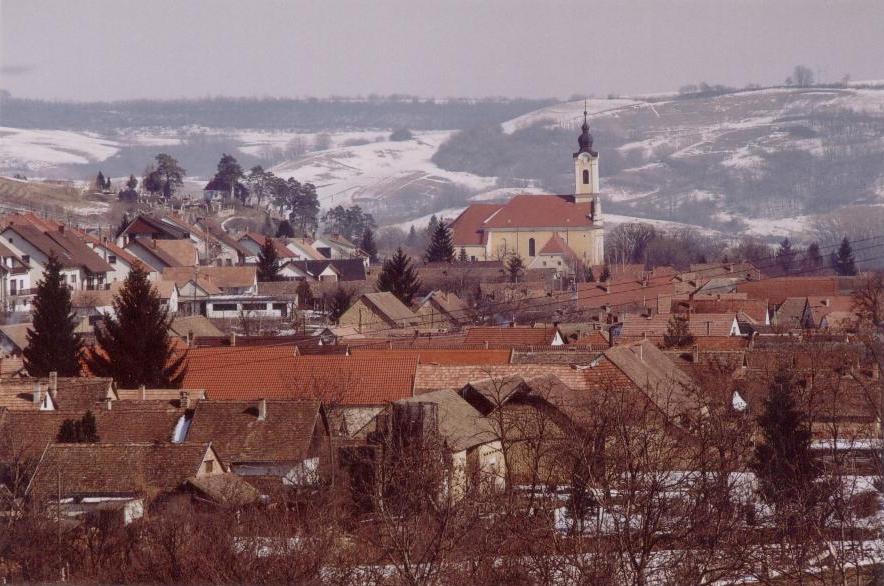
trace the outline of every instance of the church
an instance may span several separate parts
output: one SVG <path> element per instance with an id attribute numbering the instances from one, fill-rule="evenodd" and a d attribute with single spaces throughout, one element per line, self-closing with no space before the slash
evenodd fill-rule
<path id="1" fill-rule="evenodd" d="M 575 190 L 574 195 L 517 195 L 506 203 L 481 203 L 470 205 L 450 225 L 456 253 L 473 261 L 503 260 L 512 255 L 518 255 L 523 259 L 527 268 L 554 268 L 567 271 L 577 259 L 585 265 L 603 265 L 604 243 L 603 220 L 599 190 L 598 153 L 594 150 L 586 110 L 578 142 L 579 150 L 574 154 Z"/>

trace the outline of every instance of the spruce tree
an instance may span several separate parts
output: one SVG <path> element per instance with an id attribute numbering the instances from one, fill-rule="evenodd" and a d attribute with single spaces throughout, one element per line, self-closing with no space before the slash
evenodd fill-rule
<path id="1" fill-rule="evenodd" d="M 469 262 L 469 258 L 466 251 L 464 247 L 461 247 L 458 256 L 458 261 L 461 262 L 466 263 L 464 262 Z"/>
<path id="2" fill-rule="evenodd" d="M 371 263 L 377 263 L 377 247 L 374 238 L 374 234 L 370 227 L 366 227 L 362 235 L 360 243 L 360 249 L 368 255 Z"/>
<path id="3" fill-rule="evenodd" d="M 412 247 L 416 245 L 418 241 L 417 233 L 414 225 L 412 225 L 406 238 L 406 242 L 405 242 L 407 246 Z"/>
<path id="4" fill-rule="evenodd" d="M 130 174 L 130 176 L 126 183 L 126 187 L 130 190 L 134 191 L 137 187 L 138 185 L 138 181 L 136 177 L 132 174 Z"/>
<path id="5" fill-rule="evenodd" d="M 857 270 L 851 244 L 848 238 L 845 235 L 837 252 L 832 256 L 832 265 L 837 274 L 843 276 L 851 276 L 857 274 Z"/>
<path id="6" fill-rule="evenodd" d="M 95 189 L 99 191 L 104 191 L 106 187 L 105 186 L 105 178 L 102 172 L 103 171 L 99 171 L 96 177 L 95 182 Z"/>
<path id="7" fill-rule="evenodd" d="M 443 222 L 438 222 L 434 231 L 431 235 L 431 240 L 425 255 L 426 262 L 451 262 L 454 258 L 455 253 L 450 229 Z"/>
<path id="8" fill-rule="evenodd" d="M 694 338 L 689 329 L 689 322 L 686 317 L 673 314 L 668 323 L 666 333 L 664 334 L 663 341 L 665 347 L 670 348 L 685 346 L 693 344 Z"/>
<path id="9" fill-rule="evenodd" d="M 352 303 L 354 292 L 339 285 L 328 300 L 327 307 L 329 319 L 336 324 L 345 311 L 349 308 Z"/>
<path id="10" fill-rule="evenodd" d="M 811 451 L 812 434 L 808 423 L 796 404 L 794 395 L 796 383 L 790 372 L 782 370 L 775 374 L 763 407 L 763 411 L 757 419 L 763 439 L 757 445 L 750 465 L 759 482 L 759 492 L 765 501 L 778 507 L 794 505 L 810 505 L 814 499 L 814 484 L 820 472 L 819 465 Z"/>
<path id="11" fill-rule="evenodd" d="M 520 255 L 514 254 L 507 259 L 506 264 L 506 269 L 512 283 L 518 282 L 525 269 L 524 263 Z"/>
<path id="12" fill-rule="evenodd" d="M 288 220 L 282 220 L 278 225 L 276 233 L 276 237 L 281 237 L 290 238 L 295 236 L 294 230 L 291 224 Z"/>
<path id="13" fill-rule="evenodd" d="M 393 256 L 385 261 L 377 281 L 377 287 L 379 291 L 392 292 L 404 305 L 410 305 L 420 286 L 420 282 L 410 257 L 406 255 L 400 246 Z"/>
<path id="14" fill-rule="evenodd" d="M 54 370 L 60 376 L 79 376 L 80 369 L 81 340 L 75 332 L 76 325 L 71 304 L 71 294 L 61 275 L 61 264 L 53 254 L 45 265 L 43 278 L 38 284 L 34 301 L 33 326 L 27 333 L 28 346 L 23 351 L 24 363 L 29 375 L 42 378 Z"/>
<path id="15" fill-rule="evenodd" d="M 278 281 L 280 269 L 279 257 L 272 239 L 267 237 L 259 252 L 257 268 L 257 279 L 261 282 Z"/>
<path id="16" fill-rule="evenodd" d="M 95 331 L 97 347 L 88 357 L 89 367 L 96 376 L 112 377 L 120 388 L 136 388 L 142 385 L 153 388 L 174 388 L 180 385 L 186 370 L 186 352 L 177 356 L 168 333 L 171 320 L 158 295 L 150 282 L 146 271 L 140 263 L 136 263 L 125 280 L 123 286 L 113 301 L 114 316 L 105 317 L 104 324 Z"/>
<path id="17" fill-rule="evenodd" d="M 813 241 L 808 247 L 804 255 L 804 269 L 807 271 L 814 271 L 823 267 L 823 258 L 820 249 L 819 244 Z"/>
<path id="18" fill-rule="evenodd" d="M 782 270 L 786 273 L 790 273 L 793 267 L 794 258 L 795 254 L 791 242 L 787 236 L 781 242 L 776 252 L 776 259 Z"/>

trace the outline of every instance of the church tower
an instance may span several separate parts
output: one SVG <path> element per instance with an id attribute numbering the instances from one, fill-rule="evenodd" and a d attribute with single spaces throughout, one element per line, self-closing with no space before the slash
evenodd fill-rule
<path id="1" fill-rule="evenodd" d="M 584 122 L 582 126 L 582 132 L 578 139 L 579 150 L 574 154 L 575 166 L 575 203 L 592 203 L 592 218 L 596 223 L 601 223 L 601 205 L 599 194 L 598 153 L 593 150 L 593 137 L 589 131 L 588 114 L 585 108 L 584 113 Z"/>

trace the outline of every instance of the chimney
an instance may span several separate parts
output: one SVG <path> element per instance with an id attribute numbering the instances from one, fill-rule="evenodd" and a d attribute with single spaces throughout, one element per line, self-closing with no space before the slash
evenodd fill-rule
<path id="1" fill-rule="evenodd" d="M 182 390 L 180 393 L 179 398 L 180 402 L 180 406 L 185 409 L 190 409 L 190 400 L 188 391 Z"/>
<path id="2" fill-rule="evenodd" d="M 49 374 L 49 389 L 50 395 L 54 401 L 56 397 L 58 388 L 58 375 L 57 371 L 51 371 Z"/>
<path id="3" fill-rule="evenodd" d="M 229 340 L 229 345 L 232 346 L 236 346 L 236 334 L 235 332 L 231 332 Z"/>
<path id="4" fill-rule="evenodd" d="M 266 398 L 262 398 L 259 402 L 258 411 L 258 421 L 266 421 L 267 413 L 267 402 Z"/>
<path id="5" fill-rule="evenodd" d="M 639 358 L 642 363 L 643 361 L 643 350 L 644 344 L 642 343 L 641 342 L 638 346 L 639 352 Z"/>
<path id="6" fill-rule="evenodd" d="M 822 302 L 823 306 L 828 307 L 829 307 L 831 302 L 829 298 L 825 298 Z"/>
<path id="7" fill-rule="evenodd" d="M 39 409 L 41 404 L 42 397 L 41 388 L 41 383 L 37 381 L 34 385 L 33 396 L 33 405 Z"/>
<path id="8" fill-rule="evenodd" d="M 193 340 L 193 332 L 192 330 L 188 330 L 186 338 L 186 342 L 188 347 L 192 346 Z"/>
<path id="9" fill-rule="evenodd" d="M 605 281 L 603 284 L 603 288 L 606 294 L 610 293 L 610 286 L 609 281 Z"/>
<path id="10" fill-rule="evenodd" d="M 105 407 L 107 411 L 111 411 L 112 409 L 112 405 L 113 399 L 109 396 L 104 398 Z"/>
<path id="11" fill-rule="evenodd" d="M 694 345 L 693 348 L 692 356 L 692 360 L 695 364 L 699 363 L 700 357 L 699 345 Z"/>
<path id="12" fill-rule="evenodd" d="M 146 393 L 146 389 L 145 385 L 140 385 L 139 390 L 139 399 L 143 401 L 147 399 Z"/>
<path id="13" fill-rule="evenodd" d="M 706 320 L 708 321 L 704 322 L 706 323 L 706 335 L 709 336 L 711 335 L 711 321 Z"/>

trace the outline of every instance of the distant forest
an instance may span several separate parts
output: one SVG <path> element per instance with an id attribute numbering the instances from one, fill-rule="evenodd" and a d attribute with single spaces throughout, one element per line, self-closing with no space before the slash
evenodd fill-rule
<path id="1" fill-rule="evenodd" d="M 553 103 L 554 100 L 509 99 L 505 98 L 435 100 L 406 96 L 370 96 L 366 98 L 291 99 L 281 98 L 214 98 L 179 100 L 142 100 L 107 102 L 60 102 L 16 98 L 0 91 L 0 124 L 20 128 L 76 130 L 103 132 L 126 128 L 205 126 L 214 128 L 318 131 L 377 128 L 382 129 L 406 128 L 416 130 L 463 129 L 486 123 L 502 122 Z"/>

